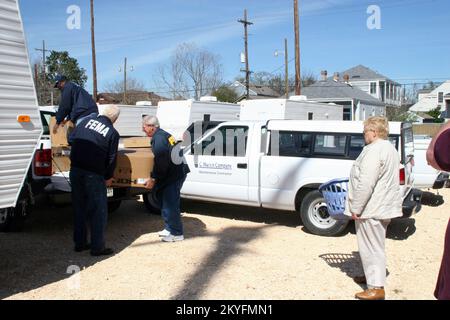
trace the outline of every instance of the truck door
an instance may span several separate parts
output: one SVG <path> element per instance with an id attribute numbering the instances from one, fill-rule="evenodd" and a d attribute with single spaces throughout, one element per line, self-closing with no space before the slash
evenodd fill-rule
<path id="1" fill-rule="evenodd" d="M 249 151 L 248 135 L 249 127 L 242 125 L 226 125 L 219 127 L 191 146 L 191 150 L 185 156 L 191 171 L 187 178 L 182 190 L 183 196 L 192 197 L 199 197 L 212 200 L 216 199 L 231 203 L 247 202 L 249 198 L 248 186 L 249 182 Z"/>

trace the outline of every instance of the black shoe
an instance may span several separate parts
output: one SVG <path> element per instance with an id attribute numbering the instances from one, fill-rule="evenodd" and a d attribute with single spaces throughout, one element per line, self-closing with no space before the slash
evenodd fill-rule
<path id="1" fill-rule="evenodd" d="M 75 246 L 74 249 L 75 252 L 81 252 L 87 250 L 88 250 L 92 247 L 91 246 L 90 244 L 86 244 L 82 246 Z"/>
<path id="2" fill-rule="evenodd" d="M 91 256 L 99 256 L 110 255 L 114 253 L 114 250 L 110 248 L 104 248 L 103 250 L 97 251 L 91 251 Z"/>

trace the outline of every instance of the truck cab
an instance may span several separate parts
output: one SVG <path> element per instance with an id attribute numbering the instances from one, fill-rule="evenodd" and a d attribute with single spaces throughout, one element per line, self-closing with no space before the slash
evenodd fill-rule
<path id="1" fill-rule="evenodd" d="M 183 198 L 293 211 L 299 213 L 306 229 L 315 234 L 322 235 L 335 235 L 343 231 L 347 224 L 330 218 L 323 198 L 318 189 L 321 184 L 335 178 L 348 177 L 353 164 L 365 145 L 363 135 L 363 122 L 283 120 L 271 120 L 267 121 L 241 121 L 221 123 L 185 150 L 185 157 L 191 171 L 181 191 Z M 414 145 L 411 125 L 401 123 L 391 122 L 389 140 L 399 152 L 402 162 L 399 174 L 404 203 L 404 217 L 409 217 L 417 210 L 421 192 L 413 190 L 414 177 L 412 172 L 414 164 Z"/>

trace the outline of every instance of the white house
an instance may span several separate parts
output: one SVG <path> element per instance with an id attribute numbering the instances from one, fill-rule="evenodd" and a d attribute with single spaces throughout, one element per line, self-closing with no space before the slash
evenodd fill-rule
<path id="1" fill-rule="evenodd" d="M 429 93 L 420 95 L 419 101 L 410 108 L 410 111 L 417 112 L 428 112 L 439 107 L 442 112 L 446 112 L 446 118 L 450 118 L 450 80 L 448 80 L 442 84 L 438 87 Z"/>
<path id="2" fill-rule="evenodd" d="M 357 66 L 335 75 L 334 77 L 341 75 L 344 79 L 344 82 L 347 82 L 354 87 L 356 87 L 389 106 L 394 107 L 400 107 L 402 104 L 402 97 L 403 97 L 401 85 L 385 76 L 362 65 Z"/>
<path id="3" fill-rule="evenodd" d="M 308 100 L 311 100 L 324 103 L 332 103 L 343 106 L 343 120 L 355 120 L 357 121 L 364 120 L 371 116 L 382 116 L 386 115 L 386 104 L 375 98 L 369 94 L 348 83 L 340 81 L 336 78 L 332 80 L 326 78 L 326 75 L 322 74 L 323 79 L 307 87 L 302 88 L 302 94 L 306 96 Z"/>

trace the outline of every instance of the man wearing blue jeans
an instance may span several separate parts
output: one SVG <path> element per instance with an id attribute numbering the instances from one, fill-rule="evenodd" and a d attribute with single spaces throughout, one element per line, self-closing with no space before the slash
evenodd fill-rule
<path id="1" fill-rule="evenodd" d="M 183 229 L 181 218 L 180 205 L 180 191 L 189 172 L 189 168 L 184 160 L 180 146 L 172 135 L 161 129 L 157 118 L 153 116 L 146 116 L 143 120 L 143 130 L 151 139 L 152 151 L 154 155 L 154 164 L 150 179 L 146 183 L 145 187 L 148 189 L 153 189 L 161 205 L 161 212 L 164 222 L 164 230 L 158 233 L 164 242 L 172 242 L 184 240 Z"/>
<path id="2" fill-rule="evenodd" d="M 92 256 L 109 255 L 113 253 L 112 249 L 106 248 L 104 237 L 107 220 L 107 187 L 111 186 L 116 162 L 119 139 L 119 135 L 113 126 L 121 111 L 115 106 L 109 106 L 103 110 L 103 115 L 87 117 L 79 123 L 72 133 L 70 141 L 71 147 L 71 165 L 70 178 L 72 189 L 72 201 L 74 208 L 74 233 L 75 251 L 79 252 L 90 249 Z M 91 243 L 89 244 L 87 238 L 89 224 Z"/>

